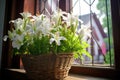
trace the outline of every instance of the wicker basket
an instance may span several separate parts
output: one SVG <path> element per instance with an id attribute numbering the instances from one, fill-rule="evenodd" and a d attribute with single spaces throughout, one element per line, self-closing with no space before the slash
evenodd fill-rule
<path id="1" fill-rule="evenodd" d="M 28 55 L 22 56 L 22 58 L 23 64 L 27 74 L 28 78 L 32 80 L 62 80 L 68 76 L 69 70 L 70 70 L 73 59 L 73 54 L 69 53 L 71 54 L 56 54 L 58 55 L 52 54 L 44 55 L 34 56 Z"/>

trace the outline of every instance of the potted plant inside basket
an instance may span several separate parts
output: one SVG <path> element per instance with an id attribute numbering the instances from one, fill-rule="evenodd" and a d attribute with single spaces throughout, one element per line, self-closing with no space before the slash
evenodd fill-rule
<path id="1" fill-rule="evenodd" d="M 16 55 L 21 55 L 23 62 L 23 64 L 28 76 L 32 79 L 35 80 L 41 79 L 42 80 L 49 79 L 53 80 L 58 79 L 63 79 L 68 76 L 69 68 L 70 70 L 71 66 L 74 57 L 76 58 L 84 54 L 90 57 L 91 57 L 89 53 L 87 52 L 86 48 L 89 46 L 87 42 L 84 38 L 87 36 L 90 37 L 90 34 L 91 30 L 87 27 L 83 26 L 81 22 L 78 18 L 78 16 L 75 16 L 69 13 L 64 12 L 60 10 L 49 16 L 49 17 L 43 14 L 39 15 L 31 15 L 30 13 L 26 12 L 20 13 L 22 17 L 23 18 L 18 18 L 15 20 L 11 20 L 10 23 L 13 23 L 14 28 L 11 29 L 13 30 L 8 31 L 8 35 L 4 36 L 4 38 L 5 42 L 8 37 L 10 39 L 12 43 L 13 51 Z M 78 26 L 81 26 L 79 29 Z"/>

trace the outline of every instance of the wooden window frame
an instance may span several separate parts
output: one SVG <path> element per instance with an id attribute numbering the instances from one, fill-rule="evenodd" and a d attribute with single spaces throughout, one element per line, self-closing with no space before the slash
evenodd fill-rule
<path id="1" fill-rule="evenodd" d="M 118 0 L 111 0 L 111 6 L 112 18 L 113 34 L 114 44 L 115 60 L 115 67 L 114 69 L 110 68 L 102 68 L 90 67 L 72 66 L 72 67 L 70 71 L 71 73 L 82 74 L 88 75 L 101 77 L 112 78 L 119 77 L 120 71 L 120 57 L 119 59 L 120 55 L 120 43 L 119 45 L 120 37 L 120 32 L 119 30 L 120 24 L 119 20 L 120 22 L 120 1 Z M 6 34 L 8 29 L 6 26 L 9 26 L 8 22 L 10 21 L 8 20 L 14 19 L 19 16 L 16 14 L 18 14 L 23 11 L 28 11 L 32 13 L 33 14 L 35 14 L 37 9 L 38 11 L 39 9 L 38 4 L 35 3 L 39 0 L 11 0 L 11 3 L 10 0 L 6 0 L 7 4 L 6 2 L 6 12 L 5 17 L 6 15 L 5 20 L 6 20 L 5 22 L 6 24 L 4 30 L 4 34 Z M 9 42 L 5 43 L 7 44 L 3 43 L 2 56 L 2 66 L 1 66 L 4 70 L 4 68 L 8 68 L 9 66 L 9 68 L 13 67 L 16 68 L 20 68 L 20 57 L 15 57 L 15 60 L 10 58 L 11 54 L 9 52 L 11 48 L 8 46 L 4 46 L 10 43 Z M 66 5 L 66 4 L 68 0 L 60 0 L 60 5 L 64 3 L 65 4 L 59 7 L 64 10 L 67 10 L 68 10 L 68 8 L 70 9 L 70 7 L 65 8 L 67 7 L 66 6 L 71 6 L 70 5 Z M 10 14 L 7 12 L 10 11 Z M 8 6 L 12 6 L 11 8 Z M 14 60 L 13 61 L 13 62 L 10 61 Z M 27 4 L 27 8 L 26 6 Z M 12 4 L 9 4 L 10 3 Z"/>

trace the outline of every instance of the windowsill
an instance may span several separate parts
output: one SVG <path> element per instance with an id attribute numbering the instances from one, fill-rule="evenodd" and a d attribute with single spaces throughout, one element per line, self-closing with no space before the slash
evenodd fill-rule
<path id="1" fill-rule="evenodd" d="M 79 67 L 84 67 L 93 68 L 97 68 L 110 69 L 114 69 L 114 66 L 109 67 L 111 66 L 109 65 L 107 65 L 95 64 L 94 65 L 90 64 L 81 65 L 77 64 L 73 64 L 72 66 Z"/>
<path id="2" fill-rule="evenodd" d="M 1 76 L 6 80 L 6 79 L 15 80 L 26 80 L 27 78 L 25 72 L 25 70 L 23 69 L 6 69 L 4 72 L 4 76 Z M 108 79 L 96 77 L 87 76 L 83 75 L 71 74 L 70 72 L 69 76 L 64 80 L 110 80 Z"/>

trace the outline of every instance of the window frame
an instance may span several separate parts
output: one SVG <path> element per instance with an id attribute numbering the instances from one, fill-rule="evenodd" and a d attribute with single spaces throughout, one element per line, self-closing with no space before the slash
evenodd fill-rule
<path id="1" fill-rule="evenodd" d="M 118 0 L 111 0 L 111 5 L 112 19 L 113 33 L 114 45 L 115 61 L 115 68 L 100 68 L 92 67 L 72 66 L 70 72 L 70 73 L 83 74 L 93 76 L 104 77 L 109 78 L 120 77 L 118 76 L 120 73 L 120 61 L 119 63 L 120 59 L 120 45 L 119 43 L 120 39 L 119 35 L 120 35 L 119 27 L 120 25 L 119 20 L 120 22 L 120 1 Z M 10 0 L 6 0 L 6 8 L 5 21 L 6 19 L 5 24 L 7 25 L 4 25 L 4 34 L 7 34 L 8 29 L 9 30 L 6 26 L 9 26 L 8 22 L 10 21 L 8 20 L 14 19 L 19 16 L 16 14 L 18 14 L 23 11 L 29 11 L 33 14 L 37 13 L 36 9 L 37 10 L 39 10 L 38 4 L 35 3 L 39 1 L 39 0 L 11 0 L 11 3 Z M 8 41 L 7 44 L 3 42 L 2 55 L 2 64 L 1 66 L 3 69 L 8 68 L 20 68 L 20 56 L 15 56 L 13 60 L 11 57 L 11 53 L 9 53 L 9 52 L 11 48 L 10 47 L 9 48 L 10 44 Z M 67 7 L 67 9 L 66 8 L 66 6 L 71 6 L 70 5 L 66 5 L 67 1 L 69 0 L 59 0 L 62 2 L 59 4 L 63 4 L 61 3 L 65 2 L 64 7 L 62 6 L 58 6 L 64 10 L 67 10 L 71 8 L 69 7 Z M 26 5 L 28 6 L 26 9 Z M 8 13 L 10 10 L 10 14 Z M 33 8 L 30 7 L 33 6 Z M 8 43 L 9 45 L 9 46 L 7 45 Z M 8 7 L 11 6 L 13 7 Z M 10 3 L 12 4 L 9 4 Z"/>

